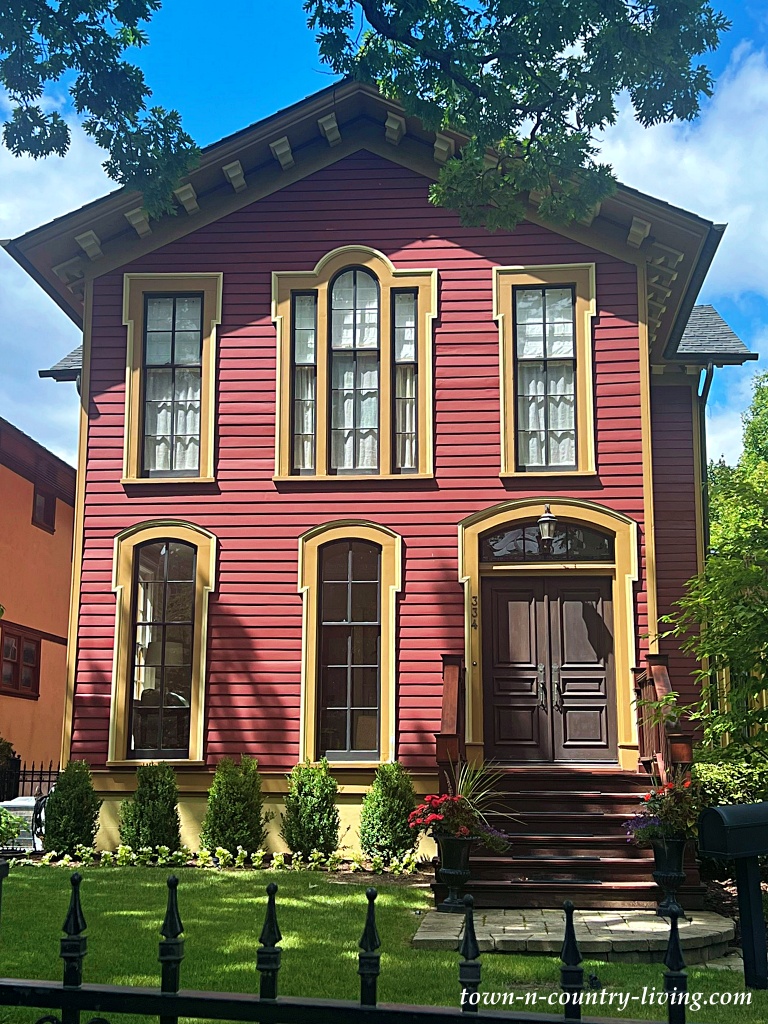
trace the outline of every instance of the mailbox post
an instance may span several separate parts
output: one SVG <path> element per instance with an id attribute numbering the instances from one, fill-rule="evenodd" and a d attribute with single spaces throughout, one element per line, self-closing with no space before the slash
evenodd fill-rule
<path id="1" fill-rule="evenodd" d="M 766 944 L 766 927 L 763 914 L 758 856 L 768 854 L 768 801 L 763 803 L 723 806 L 702 811 L 699 822 L 699 855 L 722 859 L 735 859 L 736 874 L 744 966 L 745 983 L 749 988 L 768 989 L 768 950 Z"/>

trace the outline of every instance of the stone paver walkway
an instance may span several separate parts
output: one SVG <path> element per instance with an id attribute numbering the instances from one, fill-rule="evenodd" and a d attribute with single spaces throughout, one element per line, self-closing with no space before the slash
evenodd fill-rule
<path id="1" fill-rule="evenodd" d="M 588 959 L 633 962 L 661 962 L 668 943 L 669 922 L 651 910 L 576 910 L 573 918 L 580 952 Z M 481 952 L 505 953 L 559 954 L 564 936 L 564 912 L 559 909 L 519 909 L 491 910 L 477 909 L 475 913 L 475 928 Z M 724 957 L 734 936 L 733 921 L 712 912 L 694 911 L 679 923 L 681 942 L 687 963 L 702 963 Z M 418 948 L 457 950 L 463 926 L 463 916 L 430 911 L 425 916 L 413 940 L 413 945 Z"/>

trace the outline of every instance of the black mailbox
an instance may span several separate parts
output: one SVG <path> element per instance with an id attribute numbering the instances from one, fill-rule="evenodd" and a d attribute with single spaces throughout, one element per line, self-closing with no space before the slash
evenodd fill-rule
<path id="1" fill-rule="evenodd" d="M 763 803 L 722 806 L 705 810 L 701 815 L 699 823 L 699 851 L 701 855 L 721 859 L 736 859 L 768 854 L 768 801 Z"/>
<path id="2" fill-rule="evenodd" d="M 745 984 L 750 987 L 764 989 L 768 988 L 768 950 L 762 904 L 758 856 L 768 854 L 768 802 L 722 806 L 703 811 L 699 820 L 699 855 L 722 859 L 734 859 L 736 863 L 736 874 L 744 964 Z"/>

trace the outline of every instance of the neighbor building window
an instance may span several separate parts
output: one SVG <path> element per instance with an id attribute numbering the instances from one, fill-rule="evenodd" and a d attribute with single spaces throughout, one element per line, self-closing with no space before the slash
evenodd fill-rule
<path id="1" fill-rule="evenodd" d="M 500 325 L 502 450 L 501 474 L 544 473 L 552 475 L 595 472 L 594 403 L 592 320 L 595 314 L 595 272 L 593 263 L 552 267 L 504 267 L 494 270 L 495 313 Z"/>
<path id="2" fill-rule="evenodd" d="M 214 423 L 216 351 L 216 326 L 221 320 L 222 274 L 181 275 L 177 274 L 125 274 L 124 279 L 124 321 L 128 328 L 128 366 L 126 385 L 124 483 L 161 483 L 165 480 L 212 480 L 214 473 Z"/>
<path id="3" fill-rule="evenodd" d="M 202 761 L 208 597 L 215 584 L 216 540 L 208 531 L 188 523 L 167 520 L 139 524 L 124 531 L 115 540 L 114 587 L 117 597 L 113 691 L 110 732 L 109 762 L 159 760 Z"/>
<path id="4" fill-rule="evenodd" d="M 55 532 L 56 508 L 56 498 L 54 494 L 35 485 L 33 499 L 32 523 L 37 526 L 51 533 Z"/>
<path id="5" fill-rule="evenodd" d="M 436 311 L 436 270 L 396 270 L 383 254 L 361 247 L 349 247 L 330 254 L 312 272 L 274 273 L 274 314 L 279 327 L 277 474 L 278 478 L 360 476 L 429 475 L 432 471 L 432 382 L 431 321 Z M 282 402 L 282 381 L 289 382 L 290 401 Z"/>
<path id="6" fill-rule="evenodd" d="M 0 693 L 4 694 L 34 698 L 38 697 L 40 681 L 40 661 L 41 647 L 39 638 L 14 628 L 2 627 L 0 631 L 0 646 L 2 653 L 2 662 L 0 676 Z"/>
<path id="7" fill-rule="evenodd" d="M 379 751 L 379 716 L 381 620 L 381 547 L 367 542 L 339 540 L 320 547 L 319 698 L 319 755 L 339 761 L 347 757 L 377 759 Z"/>

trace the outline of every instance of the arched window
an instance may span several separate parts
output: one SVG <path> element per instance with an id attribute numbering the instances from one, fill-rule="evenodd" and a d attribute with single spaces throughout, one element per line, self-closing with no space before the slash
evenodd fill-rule
<path id="1" fill-rule="evenodd" d="M 337 761 L 349 758 L 379 759 L 379 713 L 381 654 L 381 549 L 379 545 L 359 540 L 338 540 L 321 546 L 319 554 L 319 575 L 321 590 L 319 606 L 319 645 L 318 677 L 319 753 Z"/>
<path id="2" fill-rule="evenodd" d="M 380 301 L 378 280 L 368 270 L 356 268 L 341 272 L 332 283 L 330 305 L 330 367 L 331 389 L 330 468 L 335 473 L 359 472 L 376 473 L 379 465 L 379 395 L 380 355 L 379 351 Z"/>
<path id="3" fill-rule="evenodd" d="M 278 439 L 275 476 L 282 481 L 305 475 L 323 479 L 345 476 L 431 475 L 433 466 L 431 322 L 437 307 L 437 271 L 431 270 L 396 269 L 383 254 L 359 245 L 335 250 L 319 262 L 313 271 L 274 273 L 273 278 L 274 318 L 278 325 Z"/>
<path id="4" fill-rule="evenodd" d="M 483 534 L 480 538 L 480 562 L 558 561 L 598 561 L 613 562 L 615 557 L 615 541 L 613 536 L 579 523 L 558 522 L 549 551 L 541 544 L 539 526 L 535 519 Z"/>
<path id="5" fill-rule="evenodd" d="M 163 757 L 186 758 L 189 752 L 190 711 L 194 650 L 194 613 L 197 550 L 193 545 L 177 541 L 161 540 L 143 544 L 135 551 L 133 672 L 130 693 L 130 756 L 141 758 Z"/>
<path id="6" fill-rule="evenodd" d="M 116 537 L 113 588 L 117 594 L 114 667 L 110 724 L 109 762 L 138 761 L 202 761 L 203 752 L 203 731 L 208 597 L 215 584 L 216 539 L 209 532 L 191 524 L 172 520 L 160 520 L 131 526 Z"/>
<path id="7" fill-rule="evenodd" d="M 326 523 L 307 532 L 299 539 L 299 589 L 304 599 L 304 639 L 303 648 L 301 757 L 314 760 L 325 755 L 333 764 L 366 766 L 395 759 L 396 596 L 401 587 L 401 537 L 384 527 L 357 519 Z"/>

